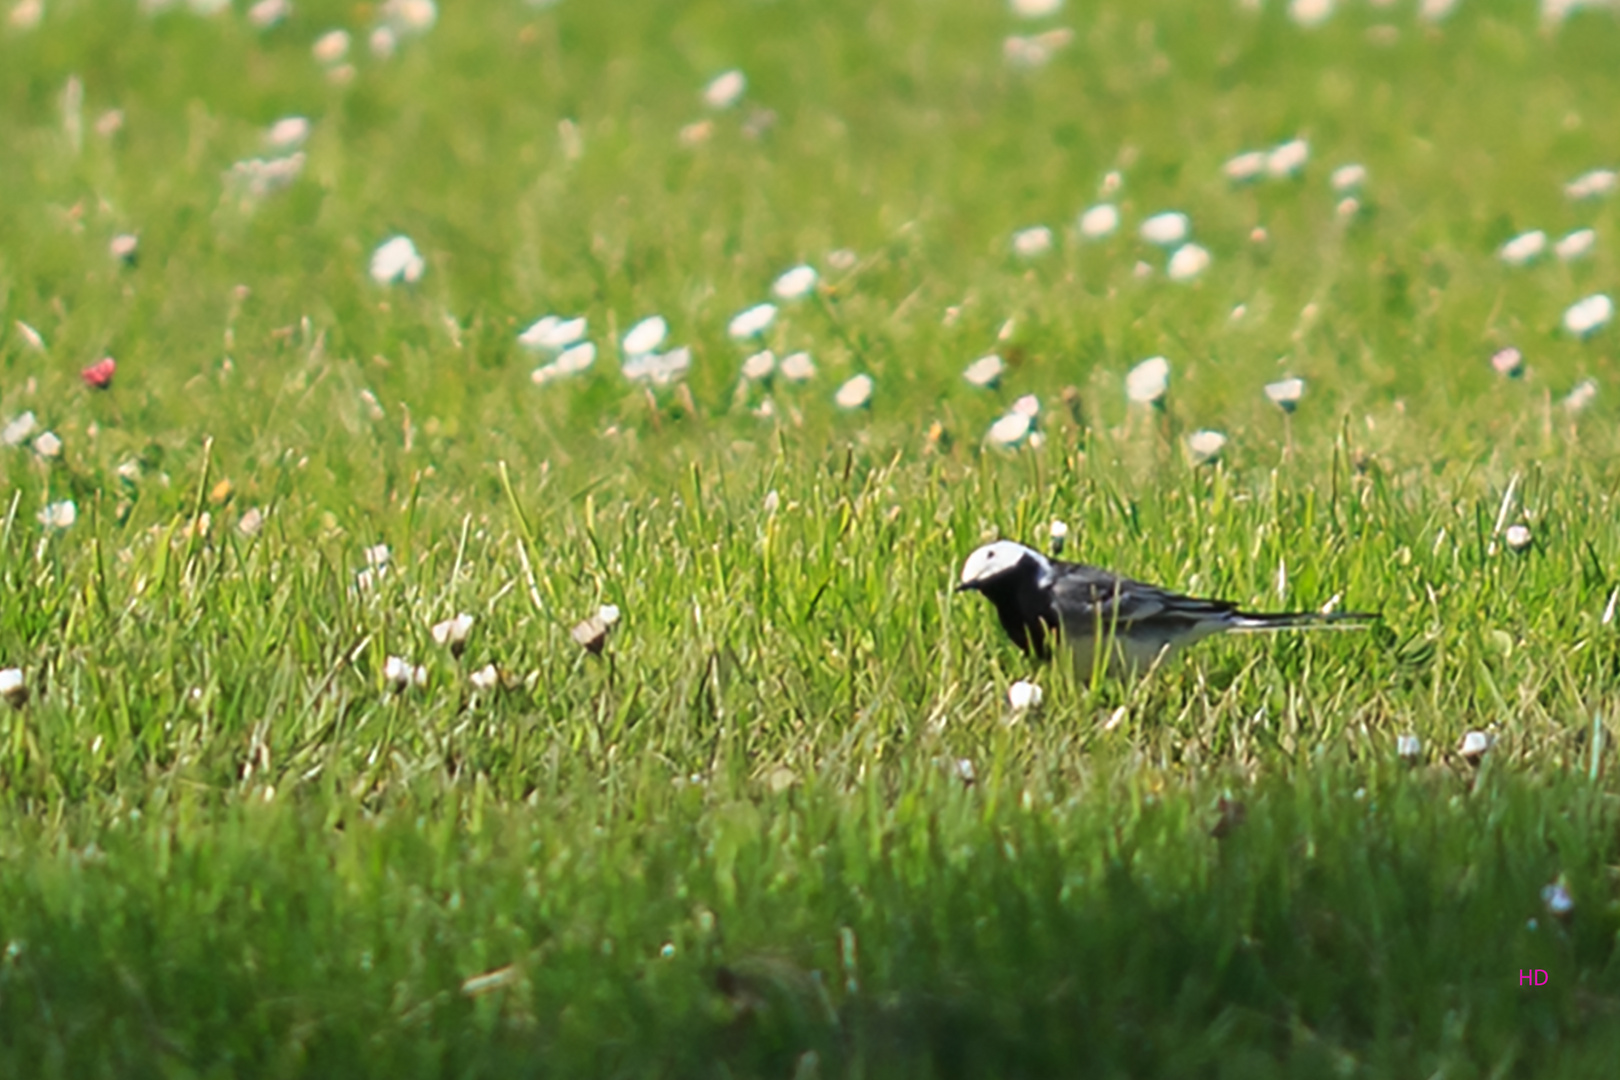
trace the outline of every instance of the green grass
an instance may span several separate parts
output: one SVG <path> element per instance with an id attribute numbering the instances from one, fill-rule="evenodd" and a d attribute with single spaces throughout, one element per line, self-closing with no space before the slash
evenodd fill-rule
<path id="1" fill-rule="evenodd" d="M 0 1076 L 1602 1076 L 1620 1051 L 1620 838 L 1613 742 L 1620 701 L 1620 447 L 1614 329 L 1579 342 L 1558 327 L 1570 302 L 1617 288 L 1617 201 L 1568 202 L 1563 182 L 1620 158 L 1605 112 L 1620 90 L 1613 13 L 1586 13 L 1549 32 L 1528 3 L 1468 3 L 1440 27 L 1356 4 L 1314 32 L 1225 3 L 1072 3 L 1055 19 L 1023 25 L 996 3 L 457 4 L 386 63 L 366 53 L 371 9 L 303 2 L 284 25 L 62 0 L 35 30 L 0 29 L 0 419 L 31 410 L 65 445 L 58 459 L 0 447 L 0 665 L 24 670 L 31 700 L 0 712 Z M 1141 683 L 1092 688 L 1022 658 L 979 598 L 950 592 L 963 556 L 993 535 L 1041 542 L 1057 517 L 1086 561 L 1262 610 L 1339 605 L 1384 613 L 1374 632 L 1209 641 Z M 823 272 L 817 297 L 784 307 L 766 343 L 815 354 L 816 380 L 740 391 L 726 322 L 802 259 Z M 246 207 L 221 180 L 289 112 L 314 120 L 305 171 L 290 188 Z M 536 388 L 516 334 L 545 312 L 589 315 L 598 362 L 580 378 Z M 684 390 L 645 391 L 618 375 L 617 336 L 656 311 L 696 356 Z M 1172 285 L 1135 225 L 1164 208 L 1186 210 L 1215 263 L 1196 284 Z M 1299 134 L 1312 142 L 1303 178 L 1232 189 L 1221 163 Z M 1521 229 L 1599 233 L 1587 260 L 1507 269 L 1494 249 Z M 1043 445 L 1002 453 L 981 444 L 989 424 L 1023 393 L 1040 395 Z M 428 260 L 419 285 L 378 287 L 365 274 L 371 250 L 402 231 Z M 1042 71 L 1009 70 L 1001 38 L 1060 25 L 1076 34 Z M 1127 409 L 1123 373 L 1161 352 L 1174 367 L 1163 413 Z M 1071 226 L 1117 168 L 1124 230 L 1083 246 Z M 356 32 L 353 81 L 335 86 L 309 55 L 315 36 L 340 24 Z M 1350 160 L 1369 167 L 1360 213 L 1342 221 L 1326 174 Z M 700 89 L 733 65 L 750 77 L 742 106 L 709 116 Z M 569 633 L 604 602 L 624 612 L 598 658 Z M 1307 396 L 1288 422 L 1260 390 L 1285 372 L 1308 378 Z M 1190 465 L 1182 437 L 1207 426 L 1231 437 L 1219 465 Z M 478 619 L 461 658 L 433 642 L 429 626 L 464 610 Z M 959 371 L 996 347 L 1010 360 L 998 391 L 974 390 Z M 1045 259 L 1015 260 L 1010 234 L 1042 222 L 1059 234 Z M 832 392 L 857 371 L 877 380 L 870 409 L 840 413 Z M 395 694 L 383 675 L 390 655 L 426 666 L 426 686 Z M 1006 686 L 1032 676 L 1048 691 L 1041 711 L 1012 715 Z M 108 353 L 119 362 L 110 392 L 82 387 L 78 369 Z M 1524 380 L 1499 380 L 1487 359 L 1509 343 L 1529 358 Z M 69 78 L 83 84 L 82 141 L 63 122 Z M 1576 903 L 1565 920 L 1548 914 L 1541 890 L 1561 880 Z M 48 532 L 35 514 L 70 497 L 79 521 Z M 1497 740 L 1477 767 L 1455 752 L 1470 729 Z M 106 254 L 121 231 L 141 236 L 133 268 Z M 373 589 L 357 585 L 376 543 L 391 554 Z M 1560 402 L 1585 377 L 1600 393 L 1578 414 Z M 1507 551 L 1498 524 L 1527 523 L 1535 543 Z M 476 692 L 467 676 L 493 662 L 507 685 Z M 1396 757 L 1404 733 L 1422 737 L 1421 761 Z M 683 146 L 681 128 L 709 118 L 707 141 Z"/>

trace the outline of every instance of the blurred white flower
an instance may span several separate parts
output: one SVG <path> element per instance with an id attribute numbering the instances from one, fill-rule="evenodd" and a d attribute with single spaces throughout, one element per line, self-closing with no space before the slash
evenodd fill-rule
<path id="1" fill-rule="evenodd" d="M 1522 552 L 1530 546 L 1533 540 L 1531 530 L 1523 524 L 1515 524 L 1507 527 L 1504 536 L 1507 545 L 1513 552 Z"/>
<path id="2" fill-rule="evenodd" d="M 379 11 L 379 17 L 386 27 L 401 37 L 425 33 L 435 25 L 438 13 L 435 0 L 385 0 Z"/>
<path id="3" fill-rule="evenodd" d="M 653 315 L 638 322 L 624 335 L 622 342 L 622 350 L 625 355 L 632 357 L 653 352 L 664 342 L 668 332 L 668 324 L 662 316 Z"/>
<path id="4" fill-rule="evenodd" d="M 0 671 L 0 697 L 13 707 L 19 708 L 27 702 L 29 693 L 23 672 L 18 668 L 6 668 Z"/>
<path id="5" fill-rule="evenodd" d="M 1575 906 L 1573 899 L 1562 876 L 1558 880 L 1544 887 L 1541 892 L 1541 897 L 1550 915 L 1561 919 L 1566 918 L 1572 913 Z"/>
<path id="6" fill-rule="evenodd" d="M 1288 17 L 1296 24 L 1302 27 L 1311 28 L 1321 25 L 1333 14 L 1335 0 L 1289 0 Z"/>
<path id="7" fill-rule="evenodd" d="M 1264 391 L 1267 398 L 1286 412 L 1291 413 L 1295 410 L 1304 393 L 1305 383 L 1303 379 L 1296 377 L 1290 377 L 1265 385 Z"/>
<path id="8" fill-rule="evenodd" d="M 454 655 L 459 656 L 464 649 L 475 620 L 470 614 L 461 613 L 452 618 L 433 625 L 430 629 L 431 636 L 437 645 L 449 647 Z"/>
<path id="9" fill-rule="evenodd" d="M 304 152 L 299 151 L 286 156 L 268 159 L 253 158 L 234 163 L 224 175 L 225 184 L 246 199 L 261 199 L 292 184 L 302 172 L 306 159 Z"/>
<path id="10" fill-rule="evenodd" d="M 1397 753 L 1402 759 L 1411 760 L 1420 756 L 1422 749 L 1421 739 L 1414 734 L 1403 734 L 1397 737 Z"/>
<path id="11" fill-rule="evenodd" d="M 114 260 L 128 264 L 134 264 L 138 251 L 138 237 L 133 234 L 125 233 L 114 236 L 109 243 L 109 254 Z"/>
<path id="12" fill-rule="evenodd" d="M 1016 711 L 1023 711 L 1037 707 L 1041 704 L 1044 696 L 1042 688 L 1035 683 L 1025 680 L 1017 680 L 1008 687 L 1008 697 L 1009 705 Z"/>
<path id="13" fill-rule="evenodd" d="M 51 431 L 47 430 L 34 438 L 33 443 L 33 449 L 40 458 L 53 459 L 60 456 L 63 448 L 62 440 Z"/>
<path id="14" fill-rule="evenodd" d="M 1461 756 L 1472 761 L 1476 761 L 1484 755 L 1494 743 L 1494 739 L 1487 733 L 1475 730 L 1467 732 L 1464 736 L 1459 749 Z"/>
<path id="15" fill-rule="evenodd" d="M 1567 197 L 1578 200 L 1598 197 L 1612 193 L 1620 186 L 1620 173 L 1610 169 L 1596 169 L 1583 174 L 1566 184 L 1565 191 Z"/>
<path id="16" fill-rule="evenodd" d="M 1211 255 L 1206 249 L 1195 243 L 1186 243 L 1175 250 L 1168 263 L 1167 274 L 1170 280 L 1180 282 L 1190 281 L 1201 275 L 1211 265 Z"/>
<path id="17" fill-rule="evenodd" d="M 1032 418 L 1023 412 L 1009 412 L 996 420 L 989 429 L 986 436 L 988 442 L 1002 448 L 1012 448 L 1023 442 L 1031 433 L 1033 426 Z"/>
<path id="18" fill-rule="evenodd" d="M 1061 554 L 1065 546 L 1069 531 L 1067 523 L 1061 520 L 1055 519 L 1049 524 L 1049 540 L 1053 554 Z"/>
<path id="19" fill-rule="evenodd" d="M 254 28 L 262 30 L 267 29 L 282 22 L 291 14 L 292 6 L 289 0 L 259 0 L 248 8 L 247 16 L 250 23 Z"/>
<path id="20" fill-rule="evenodd" d="M 708 107 L 718 110 L 729 108 L 737 103 L 746 91 L 747 81 L 742 71 L 733 69 L 725 72 L 714 78 L 703 91 L 703 100 Z"/>
<path id="21" fill-rule="evenodd" d="M 768 349 L 753 354 L 744 361 L 741 374 L 744 379 L 756 381 L 768 378 L 776 369 L 776 358 L 773 352 Z"/>
<path id="22" fill-rule="evenodd" d="M 413 665 L 403 658 L 391 655 L 386 659 L 384 667 L 384 678 L 390 689 L 397 693 L 402 692 L 412 686 L 420 687 L 426 685 L 427 675 L 425 667 L 420 665 Z"/>
<path id="23" fill-rule="evenodd" d="M 1186 442 L 1189 453 L 1194 463 L 1199 465 L 1212 463 L 1218 459 L 1226 446 L 1228 439 L 1223 433 L 1208 429 L 1192 432 L 1187 438 Z"/>
<path id="24" fill-rule="evenodd" d="M 581 373 L 590 368 L 596 357 L 596 346 L 590 342 L 582 342 L 565 349 L 550 362 L 535 369 L 530 378 L 537 385 L 544 385 L 552 381 Z"/>
<path id="25" fill-rule="evenodd" d="M 1491 364 L 1493 368 L 1499 375 L 1509 378 L 1517 378 L 1521 376 L 1524 370 L 1524 359 L 1520 350 L 1512 346 L 1508 346 L 1495 352 L 1491 358 Z"/>
<path id="26" fill-rule="evenodd" d="M 993 387 L 997 384 L 1005 368 L 1004 362 L 999 355 L 991 353 L 972 362 L 964 371 L 963 376 L 972 385 L 983 388 Z"/>
<path id="27" fill-rule="evenodd" d="M 76 522 L 77 516 L 76 504 L 71 500 L 64 500 L 46 505 L 36 517 L 46 528 L 65 529 L 70 527 Z"/>
<path id="28" fill-rule="evenodd" d="M 596 618 L 605 626 L 610 627 L 616 624 L 621 619 L 621 610 L 617 605 L 609 604 L 600 605 Z"/>
<path id="29" fill-rule="evenodd" d="M 1588 378 L 1578 383 L 1564 399 L 1563 406 L 1569 413 L 1576 413 L 1582 411 L 1589 406 L 1596 396 L 1598 391 L 1598 385 L 1594 379 Z"/>
<path id="30" fill-rule="evenodd" d="M 835 395 L 835 403 L 843 409 L 852 410 L 868 405 L 873 394 L 875 384 L 870 376 L 863 373 L 850 378 L 839 388 Z"/>
<path id="31" fill-rule="evenodd" d="M 837 248 L 827 254 L 827 264 L 835 270 L 842 272 L 850 271 L 858 264 L 859 256 L 855 251 L 847 248 Z"/>
<path id="32" fill-rule="evenodd" d="M 238 531 L 245 537 L 252 537 L 257 535 L 261 530 L 264 518 L 263 511 L 257 507 L 250 507 L 242 515 L 237 524 Z"/>
<path id="33" fill-rule="evenodd" d="M 403 281 L 413 284 L 421 278 L 425 270 L 425 262 L 410 239 L 402 235 L 390 238 L 376 249 L 370 261 L 370 277 L 379 284 L 388 284 Z"/>
<path id="34" fill-rule="evenodd" d="M 486 692 L 495 688 L 500 683 L 500 675 L 498 670 L 492 662 L 469 674 L 468 679 L 471 686 L 476 690 Z"/>
<path id="35" fill-rule="evenodd" d="M 1359 190 L 1365 183 L 1367 176 L 1367 169 L 1364 165 L 1352 163 L 1341 166 L 1335 169 L 1330 176 L 1330 185 L 1333 191 L 1340 194 L 1350 194 Z"/>
<path id="36" fill-rule="evenodd" d="M 342 61 L 348 54 L 351 40 L 348 32 L 341 29 L 335 29 L 324 34 L 316 40 L 312 48 L 312 52 L 316 60 L 324 65 L 334 65 Z"/>
<path id="37" fill-rule="evenodd" d="M 1032 19 L 1040 18 L 1054 14 L 1063 7 L 1063 0 L 1009 0 L 1009 6 L 1013 14 L 1023 18 Z"/>
<path id="38" fill-rule="evenodd" d="M 1557 241 L 1554 247 L 1555 253 L 1560 260 L 1567 262 L 1576 260 L 1590 253 L 1595 245 L 1597 237 L 1596 231 L 1588 227 L 1573 231 Z"/>
<path id="39" fill-rule="evenodd" d="M 1175 247 L 1184 242 L 1190 231 L 1190 221 L 1186 214 L 1175 211 L 1167 211 L 1151 216 L 1142 222 L 1138 233 L 1144 241 L 1163 247 Z"/>
<path id="40" fill-rule="evenodd" d="M 1171 366 L 1165 357 L 1156 356 L 1138 363 L 1126 375 L 1126 391 L 1128 399 L 1133 403 L 1155 405 L 1159 404 L 1167 394 Z"/>
<path id="41" fill-rule="evenodd" d="M 775 320 L 778 308 L 772 303 L 762 303 L 744 310 L 733 317 L 728 325 L 728 334 L 735 340 L 745 340 L 756 337 L 768 329 Z"/>
<path id="42" fill-rule="evenodd" d="M 1078 219 L 1078 225 L 1081 235 L 1087 239 L 1096 240 L 1106 238 L 1118 230 L 1121 220 L 1118 208 L 1108 202 L 1091 207 L 1083 212 Z"/>
<path id="43" fill-rule="evenodd" d="M 529 349 L 558 352 L 583 339 L 587 329 L 587 319 L 583 316 L 567 319 L 554 315 L 547 315 L 534 323 L 521 333 L 518 338 L 520 344 Z"/>
<path id="44" fill-rule="evenodd" d="M 395 31 L 390 26 L 379 26 L 372 30 L 368 40 L 369 49 L 373 56 L 382 60 L 390 59 L 397 50 L 398 38 Z"/>
<path id="45" fill-rule="evenodd" d="M 1571 333 L 1583 338 L 1593 334 L 1604 326 L 1613 318 L 1614 306 L 1610 297 L 1604 294 L 1595 294 L 1576 302 L 1567 309 L 1563 318 L 1564 327 Z"/>
<path id="46" fill-rule="evenodd" d="M 805 382 L 816 375 L 816 368 L 809 353 L 800 351 L 788 355 L 781 360 L 779 369 L 783 377 L 793 382 Z"/>
<path id="47" fill-rule="evenodd" d="M 1433 23 L 1441 21 L 1450 15 L 1460 0 L 1420 0 L 1418 15 L 1420 19 Z"/>
<path id="48" fill-rule="evenodd" d="M 1037 396 L 1032 394 L 1026 394 L 1015 400 L 1011 408 L 1012 412 L 1028 416 L 1032 421 L 1039 415 L 1040 405 Z"/>
<path id="49" fill-rule="evenodd" d="M 312 128 L 311 122 L 305 117 L 296 115 L 282 118 L 273 123 L 267 131 L 265 137 L 265 142 L 271 149 L 284 151 L 298 148 L 307 140 Z"/>
<path id="50" fill-rule="evenodd" d="M 42 20 L 44 12 L 44 6 L 42 0 L 19 0 L 9 11 L 8 20 L 12 28 L 19 31 L 27 31 L 36 28 Z"/>
<path id="51" fill-rule="evenodd" d="M 1277 146 L 1266 154 L 1266 170 L 1269 176 L 1275 179 L 1282 179 L 1294 176 L 1303 170 L 1309 158 L 1309 145 L 1304 139 L 1293 139 Z"/>
<path id="52" fill-rule="evenodd" d="M 6 445 L 15 447 L 27 442 L 39 428 L 37 420 L 33 411 L 25 411 L 7 423 L 0 431 L 0 441 Z"/>
<path id="53" fill-rule="evenodd" d="M 1123 185 L 1123 176 L 1119 170 L 1110 170 L 1104 177 L 1099 187 L 1100 195 L 1105 198 L 1110 198 L 1120 191 Z"/>
<path id="54" fill-rule="evenodd" d="M 1018 231 L 1013 235 L 1012 246 L 1015 253 L 1021 258 L 1034 258 L 1049 252 L 1054 244 L 1052 230 L 1045 226 L 1035 226 Z"/>
<path id="55" fill-rule="evenodd" d="M 1259 178 L 1266 171 L 1267 155 L 1261 151 L 1249 151 L 1238 154 L 1226 161 L 1221 169 L 1226 178 L 1234 183 L 1246 183 Z"/>
<path id="56" fill-rule="evenodd" d="M 656 386 L 665 386 L 684 377 L 691 365 L 691 350 L 687 347 L 682 347 L 666 353 L 643 353 L 632 356 L 625 360 L 621 368 L 622 374 L 632 381 L 647 381 Z"/>
<path id="57" fill-rule="evenodd" d="M 1515 266 L 1525 265 L 1541 255 L 1546 249 L 1547 237 L 1544 231 L 1537 229 L 1518 234 L 1507 241 L 1498 249 L 1498 257 L 1505 263 Z"/>
<path id="58" fill-rule="evenodd" d="M 773 284 L 772 291 L 779 300 L 788 301 L 799 299 L 809 294 L 817 286 L 818 274 L 814 267 L 807 264 L 801 264 L 782 273 Z"/>

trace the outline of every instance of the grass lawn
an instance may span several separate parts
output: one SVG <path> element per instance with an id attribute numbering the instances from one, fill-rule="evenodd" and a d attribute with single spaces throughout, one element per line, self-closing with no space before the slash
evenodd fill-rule
<path id="1" fill-rule="evenodd" d="M 6 0 L 0 52 L 0 687 L 0 1077 L 1001 1076 L 1608 1077 L 1620 1055 L 1620 423 L 1613 298 L 1619 282 L 1620 152 L 1620 19 L 1611 5 L 1548 16 L 1531 0 L 1345 4 L 1208 2 L 978 0 L 758 0 L 247 4 Z M 1069 525 L 1067 555 L 1254 610 L 1379 610 L 1372 631 L 1213 639 L 1139 682 L 1098 684 L 1024 658 L 980 598 L 951 591 L 964 556 L 1000 535 L 1046 547 L 1052 520 Z M 1126 376 L 1152 356 L 1170 362 L 1159 403 L 1131 402 Z M 1161 211 L 1188 215 L 1188 237 L 1154 243 L 1139 230 Z M 1264 391 L 1289 376 L 1305 380 L 1291 413 Z M 962 373 L 993 352 L 1004 370 L 984 387 Z M 587 321 L 536 346 L 543 315 Z M 1045 691 L 1034 709 L 1009 704 L 1018 679 Z"/>

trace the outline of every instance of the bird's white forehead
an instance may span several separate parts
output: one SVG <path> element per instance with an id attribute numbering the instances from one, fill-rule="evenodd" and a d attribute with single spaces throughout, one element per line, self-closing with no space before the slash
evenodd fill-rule
<path id="1" fill-rule="evenodd" d="M 1051 564 L 1040 552 L 1011 540 L 1001 540 L 982 546 L 971 553 L 964 564 L 961 575 L 961 583 L 965 585 L 987 580 L 1016 566 L 1024 557 L 1032 557 L 1042 569 L 1044 577 Z"/>

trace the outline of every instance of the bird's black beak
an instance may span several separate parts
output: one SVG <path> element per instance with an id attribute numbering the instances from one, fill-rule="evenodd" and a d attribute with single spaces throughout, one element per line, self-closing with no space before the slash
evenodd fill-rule
<path id="1" fill-rule="evenodd" d="M 965 591 L 974 591 L 980 587 L 975 583 L 965 582 L 956 586 L 953 591 L 959 593 Z"/>

